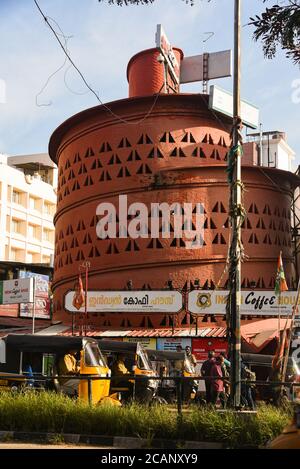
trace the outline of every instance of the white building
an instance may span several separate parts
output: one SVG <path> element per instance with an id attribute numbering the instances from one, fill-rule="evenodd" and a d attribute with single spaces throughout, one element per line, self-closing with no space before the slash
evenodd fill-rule
<path id="1" fill-rule="evenodd" d="M 54 231 L 53 218 L 56 208 L 56 191 L 57 171 L 56 167 L 47 154 L 39 154 L 35 155 L 23 155 L 10 157 L 6 155 L 0 155 L 0 261 L 14 261 L 30 263 L 40 263 L 51 264 L 54 253 Z"/>
<path id="2" fill-rule="evenodd" d="M 259 164 L 266 167 L 272 167 L 288 171 L 294 171 L 293 162 L 295 159 L 295 153 L 286 141 L 286 135 L 284 132 L 274 131 L 250 134 L 249 138 L 249 142 L 255 144 L 257 154 L 255 164 Z M 246 149 L 249 144 L 246 143 Z"/>

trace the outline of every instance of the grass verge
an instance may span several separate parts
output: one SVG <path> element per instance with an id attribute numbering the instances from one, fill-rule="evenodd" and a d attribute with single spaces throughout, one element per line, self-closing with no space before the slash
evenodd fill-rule
<path id="1" fill-rule="evenodd" d="M 117 436 L 127 436 L 143 438 L 148 440 L 161 439 L 206 441 L 223 443 L 226 448 L 239 448 L 245 446 L 262 446 L 270 439 L 276 437 L 291 418 L 291 411 L 278 409 L 270 406 L 260 406 L 256 416 L 241 416 L 232 412 L 220 413 L 208 408 L 195 408 L 190 412 L 183 415 L 182 421 L 178 425 L 177 414 L 162 406 L 148 407 L 134 404 L 120 408 L 107 405 L 92 407 L 83 402 L 71 399 L 62 395 L 50 392 L 39 393 L 31 391 L 26 393 L 16 393 L 4 392 L 0 394 L 0 430 L 35 432 L 52 432 L 56 434 L 69 433 Z"/>

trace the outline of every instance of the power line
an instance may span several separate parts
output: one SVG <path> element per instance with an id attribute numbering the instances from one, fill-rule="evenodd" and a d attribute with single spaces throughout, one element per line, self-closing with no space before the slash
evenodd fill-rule
<path id="1" fill-rule="evenodd" d="M 131 125 L 136 125 L 141 123 L 148 118 L 148 117 L 152 112 L 155 106 L 160 95 L 160 93 L 164 85 L 162 85 L 160 89 L 156 95 L 153 103 L 149 110 L 141 120 L 135 121 L 129 121 L 123 118 L 115 113 L 104 103 L 103 103 L 98 94 L 88 83 L 82 72 L 80 70 L 76 65 L 70 56 L 66 48 L 60 39 L 58 34 L 52 26 L 49 21 L 47 16 L 43 12 L 38 3 L 37 0 L 33 0 L 36 6 L 44 20 L 46 24 L 50 29 L 54 35 L 61 48 L 66 56 L 66 60 L 68 60 L 77 72 L 88 89 L 96 98 L 97 100 L 110 114 L 121 122 Z M 64 38 L 66 42 L 66 36 L 63 34 L 61 34 Z"/>

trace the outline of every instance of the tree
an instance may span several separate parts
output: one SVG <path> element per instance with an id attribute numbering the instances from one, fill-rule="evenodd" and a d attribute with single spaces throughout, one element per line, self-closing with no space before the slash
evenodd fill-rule
<path id="1" fill-rule="evenodd" d="M 260 16 L 256 14 L 255 18 L 250 18 L 251 22 L 248 24 L 256 27 L 253 36 L 256 41 L 262 40 L 265 57 L 270 58 L 274 57 L 279 46 L 286 52 L 286 56 L 292 59 L 295 64 L 300 64 L 300 0 L 282 0 L 279 5 L 274 5 L 270 8 L 266 8 Z M 156 0 L 98 0 L 102 2 L 106 1 L 110 4 L 115 4 L 120 6 L 137 5 L 148 5 L 154 3 Z M 194 6 L 196 0 L 181 0 L 188 4 Z M 270 0 L 262 0 L 264 3 Z"/>
<path id="2" fill-rule="evenodd" d="M 288 58 L 292 58 L 295 64 L 300 64 L 300 0 L 288 0 L 278 5 L 274 5 L 270 8 L 267 8 L 260 16 L 256 15 L 255 18 L 250 18 L 251 22 L 249 24 L 255 26 L 254 36 L 255 41 L 262 40 L 265 57 L 269 58 L 273 58 L 275 55 L 279 46 L 285 51 Z M 262 0 L 265 2 L 268 0 Z"/>

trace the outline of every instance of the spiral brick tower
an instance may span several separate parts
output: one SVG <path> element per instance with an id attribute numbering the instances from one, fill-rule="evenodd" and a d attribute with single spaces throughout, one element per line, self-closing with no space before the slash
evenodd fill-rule
<path id="1" fill-rule="evenodd" d="M 53 286 L 55 319 L 71 324 L 71 315 L 64 308 L 64 294 L 74 288 L 80 265 L 85 260 L 90 261 L 89 290 L 123 290 L 130 279 L 134 289 L 164 289 L 171 280 L 174 288 L 185 289 L 198 278 L 203 288 L 212 288 L 221 280 L 220 288 L 226 286 L 226 274 L 222 276 L 225 266 L 230 237 L 230 230 L 227 210 L 229 197 L 226 170 L 227 153 L 229 149 L 231 124 L 230 119 L 208 110 L 208 96 L 199 94 L 162 93 L 164 76 L 156 59 L 157 49 L 151 49 L 135 55 L 129 63 L 127 74 L 129 80 L 130 98 L 88 109 L 73 116 L 56 129 L 50 140 L 49 154 L 59 167 L 58 204 L 55 220 L 56 234 L 56 249 Z M 290 211 L 293 190 L 298 181 L 292 173 L 275 169 L 257 167 L 245 158 L 242 175 L 246 190 L 244 204 L 248 215 L 243 226 L 243 241 L 247 258 L 242 267 L 243 288 L 247 288 L 254 281 L 257 288 L 273 289 L 278 253 L 282 250 L 287 281 L 292 283 L 293 263 L 291 240 Z M 204 233 L 204 246 L 199 249 L 187 249 L 184 239 L 175 238 L 172 232 L 170 238 L 127 238 L 99 239 L 96 232 L 97 221 L 96 208 L 102 202 L 111 202 L 118 209 L 119 195 L 127 195 L 129 205 L 134 202 L 143 202 L 148 208 L 154 202 L 203 204 L 205 210 Z M 173 318 L 167 314 L 94 314 L 89 319 L 92 326 L 110 329 L 170 327 Z M 190 319 L 185 309 L 177 317 L 177 326 L 188 326 Z M 181 50 L 175 49 L 178 59 L 182 57 Z"/>

